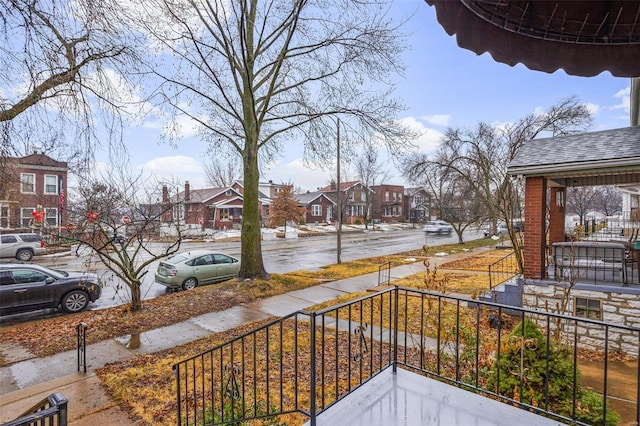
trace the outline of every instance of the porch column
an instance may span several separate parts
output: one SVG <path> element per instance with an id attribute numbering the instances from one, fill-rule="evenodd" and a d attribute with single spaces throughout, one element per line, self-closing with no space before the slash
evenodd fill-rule
<path id="1" fill-rule="evenodd" d="M 546 198 L 547 182 L 545 177 L 527 177 L 525 183 L 525 221 L 524 244 L 524 277 L 531 279 L 541 279 L 546 276 L 545 265 L 545 248 L 546 244 L 545 231 Z"/>
<path id="2" fill-rule="evenodd" d="M 550 213 L 549 220 L 549 244 L 556 242 L 560 242 L 564 241 L 565 210 L 566 200 L 566 188 L 562 187 L 552 187 L 550 190 L 550 204 L 549 209 Z"/>

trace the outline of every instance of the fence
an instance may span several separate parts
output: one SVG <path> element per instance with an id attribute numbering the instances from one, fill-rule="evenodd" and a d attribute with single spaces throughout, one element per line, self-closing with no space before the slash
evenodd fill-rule
<path id="1" fill-rule="evenodd" d="M 489 288 L 490 290 L 518 274 L 519 270 L 515 252 L 512 252 L 493 263 L 489 265 L 488 272 L 489 270 Z"/>
<path id="2" fill-rule="evenodd" d="M 3 424 L 2 426 L 33 426 L 46 425 L 67 426 L 67 399 L 60 393 L 55 393 L 50 395 L 46 398 L 39 402 L 24 413 L 14 420 Z"/>
<path id="3" fill-rule="evenodd" d="M 637 422 L 640 418 L 638 399 L 638 353 L 640 341 L 640 329 L 608 324 L 588 319 L 564 316 L 404 288 L 396 287 L 316 312 L 300 311 L 272 322 L 210 350 L 176 364 L 173 368 L 177 386 L 177 425 L 228 424 L 252 419 L 269 418 L 284 414 L 302 416 L 315 426 L 316 417 L 387 368 L 403 368 L 567 423 L 586 425 L 596 416 L 602 425 L 615 418 L 611 405 L 630 416 L 626 421 Z M 611 375 L 612 360 L 624 356 L 628 375 L 635 383 L 625 391 L 632 393 L 624 397 L 618 396 Z M 588 389 L 580 383 L 580 365 L 585 358 L 597 363 L 600 380 Z M 586 325 L 597 332 L 582 333 Z M 631 346 L 635 352 L 625 353 Z"/>

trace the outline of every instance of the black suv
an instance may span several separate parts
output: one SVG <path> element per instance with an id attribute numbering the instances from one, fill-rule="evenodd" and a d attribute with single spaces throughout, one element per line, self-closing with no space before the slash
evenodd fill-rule
<path id="1" fill-rule="evenodd" d="M 100 297 L 102 289 L 97 275 L 93 273 L 75 272 L 69 272 L 50 269 L 39 265 L 27 264 L 0 264 L 0 315 L 8 315 L 47 309 L 59 309 L 67 313 L 80 312 Z"/>

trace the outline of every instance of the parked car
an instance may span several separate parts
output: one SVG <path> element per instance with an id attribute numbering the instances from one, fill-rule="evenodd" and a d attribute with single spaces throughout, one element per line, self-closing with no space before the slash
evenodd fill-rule
<path id="1" fill-rule="evenodd" d="M 55 270 L 33 264 L 0 264 L 0 315 L 8 315 L 46 309 L 57 309 L 67 313 L 75 313 L 86 309 L 90 302 L 94 302 L 100 297 L 102 289 L 97 275 L 93 273 Z"/>
<path id="2" fill-rule="evenodd" d="M 46 253 L 46 246 L 44 240 L 40 235 L 33 233 L 15 233 L 13 234 L 4 234 L 0 235 L 0 258 L 15 258 L 22 261 L 30 261 L 34 255 L 41 255 Z"/>
<path id="3" fill-rule="evenodd" d="M 192 250 L 174 255 L 160 262 L 155 274 L 155 281 L 170 288 L 181 288 L 184 290 L 192 289 L 200 285 L 224 281 L 236 277 L 240 269 L 240 262 L 237 258 L 218 252 L 204 249 L 202 250 Z"/>
<path id="4" fill-rule="evenodd" d="M 443 234 L 450 235 L 453 229 L 453 228 L 448 222 L 441 220 L 436 220 L 432 221 L 428 221 L 422 230 L 427 233 Z"/>

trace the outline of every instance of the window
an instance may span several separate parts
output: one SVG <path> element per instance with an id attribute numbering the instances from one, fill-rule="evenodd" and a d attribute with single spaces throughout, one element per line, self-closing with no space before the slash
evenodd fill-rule
<path id="1" fill-rule="evenodd" d="M 322 206 L 317 204 L 311 206 L 312 216 L 322 216 Z"/>
<path id="2" fill-rule="evenodd" d="M 10 210 L 8 205 L 0 205 L 0 228 L 8 228 L 9 226 L 10 221 L 9 214 Z"/>
<path id="3" fill-rule="evenodd" d="M 4 244 L 12 243 L 16 243 L 17 241 L 17 237 L 13 235 L 1 235 L 0 238 L 0 242 L 2 242 Z"/>
<path id="4" fill-rule="evenodd" d="M 220 220 L 228 220 L 232 217 L 230 213 L 231 213 L 229 208 L 221 208 L 220 211 Z"/>
<path id="5" fill-rule="evenodd" d="M 33 217 L 32 213 L 36 210 L 33 208 L 22 208 L 20 209 L 21 215 L 20 222 L 21 226 L 25 227 L 29 227 L 33 218 Z"/>
<path id="6" fill-rule="evenodd" d="M 21 175 L 21 193 L 35 193 L 35 174 L 23 173 Z"/>
<path id="7" fill-rule="evenodd" d="M 366 202 L 366 195 L 365 191 L 363 191 L 360 193 L 360 197 L 362 202 Z"/>
<path id="8" fill-rule="evenodd" d="M 386 191 L 385 194 L 385 202 L 389 202 L 390 199 L 389 195 L 389 191 Z"/>
<path id="9" fill-rule="evenodd" d="M 348 200 L 350 201 L 354 201 L 355 199 L 354 193 L 352 192 L 351 191 L 348 195 Z"/>
<path id="10" fill-rule="evenodd" d="M 45 194 L 56 195 L 58 194 L 58 176 L 54 175 L 45 175 L 44 178 L 44 192 Z"/>
<path id="11" fill-rule="evenodd" d="M 597 320 L 602 320 L 602 305 L 601 301 L 597 299 L 592 299 L 575 297 L 574 301 L 575 307 L 575 316 Z"/>
<path id="12" fill-rule="evenodd" d="M 56 226 L 58 223 L 58 209 L 56 208 L 46 208 L 45 210 L 46 214 L 45 219 L 50 226 Z"/>

